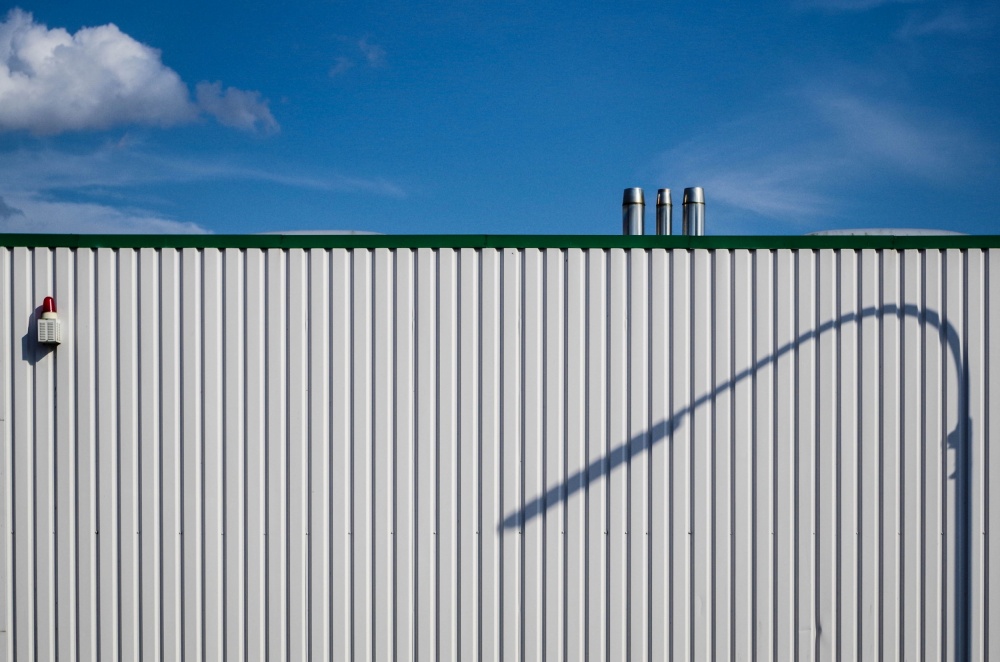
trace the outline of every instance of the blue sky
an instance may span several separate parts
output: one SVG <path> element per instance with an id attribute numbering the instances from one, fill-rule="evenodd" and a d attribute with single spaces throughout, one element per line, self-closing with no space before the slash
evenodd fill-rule
<path id="1" fill-rule="evenodd" d="M 656 188 L 705 187 L 708 234 L 797 234 L 826 229 L 862 227 L 940 228 L 979 234 L 1000 233 L 1000 4 L 982 1 L 788 0 L 761 3 L 545 2 L 340 2 L 134 3 L 93 0 L 87 3 L 39 2 L 12 7 L 0 23 L 0 232 L 249 232 L 347 229 L 390 233 L 619 234 L 621 189 L 637 185 L 647 190 L 647 228 L 651 231 Z"/>

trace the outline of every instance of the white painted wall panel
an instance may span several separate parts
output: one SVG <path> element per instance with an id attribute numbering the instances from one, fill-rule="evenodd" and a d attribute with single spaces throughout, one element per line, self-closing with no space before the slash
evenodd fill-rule
<path id="1" fill-rule="evenodd" d="M 1000 250 L 384 249 L 0 249 L 0 659 L 296 660 L 815 659 L 1000 659 L 1000 353 Z M 46 295 L 57 297 L 65 342 L 56 349 L 34 344 L 34 314 Z"/>
<path id="2" fill-rule="evenodd" d="M 983 476 L 983 487 L 985 494 L 973 493 L 973 498 L 981 498 L 985 510 L 982 534 L 985 546 L 983 563 L 987 569 L 984 580 L 985 612 L 985 644 L 986 659 L 995 660 L 1000 658 L 1000 574 L 997 570 L 1000 565 L 1000 487 L 995 478 L 1000 474 L 1000 413 L 996 403 L 1000 395 L 1000 306 L 996 302 L 1000 287 L 1000 269 L 995 268 L 1000 257 L 1000 250 L 990 249 L 984 257 L 984 300 L 988 303 L 983 315 L 984 327 L 983 334 L 986 339 L 983 384 L 975 386 L 982 389 L 980 397 L 985 401 L 981 435 L 984 459 Z"/>

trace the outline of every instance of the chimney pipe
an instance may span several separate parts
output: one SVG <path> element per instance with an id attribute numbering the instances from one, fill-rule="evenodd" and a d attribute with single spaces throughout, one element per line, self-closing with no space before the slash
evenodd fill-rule
<path id="1" fill-rule="evenodd" d="M 705 233 L 705 207 L 704 192 L 701 187 L 690 187 L 684 189 L 683 202 L 683 231 L 684 235 L 703 236 Z"/>
<path id="2" fill-rule="evenodd" d="M 672 235 L 672 202 L 670 188 L 658 189 L 657 195 L 656 212 L 656 235 Z"/>
<path id="3" fill-rule="evenodd" d="M 623 235 L 644 235 L 644 198 L 642 188 L 625 188 L 623 196 L 622 209 Z"/>

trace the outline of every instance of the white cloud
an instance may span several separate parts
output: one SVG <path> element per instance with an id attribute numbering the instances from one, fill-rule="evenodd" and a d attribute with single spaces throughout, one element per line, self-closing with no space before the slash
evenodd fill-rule
<path id="1" fill-rule="evenodd" d="M 16 191 L 49 191 L 107 189 L 119 189 L 138 185 L 212 181 L 248 181 L 268 183 L 295 188 L 324 191 L 365 192 L 393 198 L 406 198 L 406 191 L 396 183 L 385 179 L 350 176 L 334 172 L 305 174 L 276 167 L 257 167 L 238 164 L 221 159 L 209 160 L 159 156 L 117 143 L 109 143 L 95 150 L 84 153 L 72 153 L 45 148 L 24 148 L 4 153 L 0 159 L 0 194 Z"/>
<path id="2" fill-rule="evenodd" d="M 931 35 L 964 35 L 974 32 L 983 27 L 983 23 L 971 20 L 962 7 L 947 7 L 936 15 L 930 18 L 915 15 L 911 15 L 896 32 L 896 36 L 901 39 L 909 39 Z"/>
<path id="3" fill-rule="evenodd" d="M 921 0 L 801 0 L 800 4 L 805 7 L 833 11 L 856 12 L 871 10 L 882 6 L 896 4 L 908 4 L 923 1 Z"/>
<path id="4" fill-rule="evenodd" d="M 175 233 L 204 232 L 205 228 L 196 223 L 176 221 L 148 207 L 175 210 L 188 217 L 197 213 L 172 199 L 164 199 L 160 193 L 136 193 L 152 186 L 160 187 L 192 182 L 239 181 L 329 192 L 367 193 L 390 198 L 402 198 L 407 194 L 399 185 L 385 179 L 353 177 L 336 173 L 304 174 L 273 168 L 247 166 L 221 160 L 208 161 L 196 159 L 156 156 L 135 147 L 109 142 L 98 149 L 85 153 L 70 153 L 49 148 L 24 148 L 0 154 L 0 232 L 144 233 Z"/>
<path id="5" fill-rule="evenodd" d="M 386 61 L 386 52 L 384 48 L 378 45 L 370 43 L 367 37 L 363 37 L 357 43 L 358 48 L 362 53 L 368 65 L 372 67 L 377 68 L 384 66 Z"/>
<path id="6" fill-rule="evenodd" d="M 733 208 L 745 210 L 760 216 L 790 220 L 829 215 L 832 202 L 829 197 L 817 191 L 814 174 L 825 172 L 825 168 L 814 168 L 812 173 L 802 166 L 807 164 L 793 162 L 784 164 L 772 163 L 763 167 L 726 170 L 709 174 L 701 185 L 710 190 L 713 198 Z"/>
<path id="7" fill-rule="evenodd" d="M 62 29 L 50 30 L 34 21 L 30 14 L 14 8 L 0 26 L 0 127 L 10 130 L 25 129 L 40 134 L 86 129 L 100 129 L 123 123 L 169 125 L 194 119 L 198 111 L 189 101 L 187 88 L 176 73 L 161 63 L 159 52 L 135 41 L 112 24 L 82 29 L 73 35 Z"/>
<path id="8" fill-rule="evenodd" d="M 747 215 L 779 221 L 790 228 L 808 229 L 808 221 L 834 214 L 834 203 L 823 184 L 841 165 L 836 157 L 826 154 L 821 144 L 809 138 L 800 143 L 797 138 L 782 135 L 780 130 L 772 126 L 770 118 L 756 117 L 724 127 L 673 148 L 663 155 L 661 181 L 675 183 L 677 196 L 684 186 L 703 186 L 713 211 L 713 233 L 742 235 Z"/>
<path id="9" fill-rule="evenodd" d="M 349 58 L 341 56 L 341 57 L 336 58 L 334 65 L 332 65 L 328 73 L 331 77 L 335 77 L 345 73 L 354 67 L 354 62 Z"/>
<path id="10" fill-rule="evenodd" d="M 748 215 L 775 221 L 788 232 L 815 229 L 848 212 L 847 208 L 854 204 L 847 189 L 861 189 L 878 182 L 903 179 L 918 182 L 921 186 L 941 189 L 991 165 L 988 148 L 973 131 L 954 118 L 937 111 L 902 106 L 868 95 L 831 88 L 828 84 L 778 98 L 772 112 L 749 115 L 676 146 L 662 155 L 659 180 L 679 186 L 703 185 L 713 209 L 714 233 L 741 232 Z"/>
<path id="11" fill-rule="evenodd" d="M 124 210 L 100 204 L 49 201 L 30 196 L 12 196 L 10 205 L 0 197 L 0 207 L 15 210 L 13 214 L 4 215 L 0 212 L 0 232 L 7 233 L 151 234 L 177 234 L 206 233 L 206 229 L 196 223 L 178 222 L 141 210 Z"/>
<path id="12" fill-rule="evenodd" d="M 337 38 L 354 52 L 352 56 L 342 55 L 337 57 L 328 72 L 329 76 L 336 77 L 344 74 L 355 67 L 358 63 L 356 59 L 362 60 L 364 65 L 372 69 L 382 68 L 386 66 L 387 52 L 382 46 L 370 42 L 367 36 L 357 39 L 343 36 Z"/>
<path id="13" fill-rule="evenodd" d="M 371 178 L 355 177 L 338 174 L 314 175 L 285 174 L 259 169 L 222 166 L 218 171 L 230 178 L 267 182 L 297 188 L 328 191 L 366 192 L 393 198 L 406 198 L 406 191 L 397 184 L 382 178 Z"/>
<path id="14" fill-rule="evenodd" d="M 214 116 L 223 125 L 243 130 L 270 133 L 278 130 L 278 125 L 270 112 L 267 102 L 261 99 L 259 92 L 253 91 L 244 91 L 229 86 L 223 93 L 221 82 L 201 82 L 195 87 L 199 105 L 204 111 Z"/>
<path id="15" fill-rule="evenodd" d="M 169 126 L 195 121 L 203 111 L 215 116 L 225 125 L 248 130 L 259 128 L 272 131 L 277 125 L 258 93 L 229 88 L 223 93 L 210 85 L 199 105 L 192 102 L 188 88 L 177 73 L 162 63 L 159 51 L 136 41 L 113 24 L 83 28 L 72 34 L 61 28 L 51 29 L 34 21 L 32 14 L 14 8 L 0 25 L 0 131 L 27 131 L 37 134 L 55 134 L 72 131 L 99 130 L 126 124 Z"/>
<path id="16" fill-rule="evenodd" d="M 983 160 L 982 141 L 954 120 L 931 111 L 905 107 L 847 92 L 840 92 L 825 89 L 806 94 L 815 111 L 839 134 L 843 151 L 857 161 L 872 159 L 890 166 L 898 172 L 909 174 L 929 182 L 958 180 Z"/>

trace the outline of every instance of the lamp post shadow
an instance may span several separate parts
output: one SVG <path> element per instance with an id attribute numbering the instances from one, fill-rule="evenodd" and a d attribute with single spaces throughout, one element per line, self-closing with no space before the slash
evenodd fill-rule
<path id="1" fill-rule="evenodd" d="M 971 579 L 970 573 L 972 544 L 970 455 L 972 428 L 968 410 L 967 358 L 957 331 L 951 323 L 942 320 L 938 312 L 912 304 L 900 306 L 894 305 L 871 307 L 830 320 L 801 335 L 675 412 L 668 418 L 633 436 L 584 468 L 567 477 L 562 483 L 527 501 L 518 509 L 507 514 L 497 526 L 500 535 L 507 530 L 522 530 L 525 523 L 544 514 L 550 508 L 599 480 L 608 478 L 610 473 L 636 456 L 669 439 L 697 409 L 713 401 L 718 396 L 808 341 L 816 340 L 823 334 L 867 318 L 906 317 L 916 318 L 924 329 L 933 328 L 946 348 L 957 373 L 957 419 L 943 441 L 944 448 L 955 453 L 955 471 L 946 478 L 955 481 L 955 597 L 955 660 L 968 660 L 970 655 Z M 943 379 L 947 385 L 947 371 Z"/>

